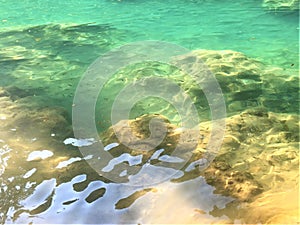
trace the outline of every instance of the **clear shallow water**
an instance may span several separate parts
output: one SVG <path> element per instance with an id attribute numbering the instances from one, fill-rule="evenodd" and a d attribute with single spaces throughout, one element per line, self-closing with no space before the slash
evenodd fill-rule
<path id="1" fill-rule="evenodd" d="M 272 205 L 278 205 L 274 192 L 282 193 L 282 197 L 291 192 L 294 196 L 299 193 L 289 187 L 297 187 L 297 159 L 295 151 L 297 147 L 297 126 L 295 114 L 297 110 L 297 79 L 292 78 L 298 75 L 299 11 L 270 11 L 262 7 L 260 1 L 243 3 L 235 1 L 127 1 L 21 1 L 0 1 L 0 26 L 1 30 L 0 55 L 1 117 L 0 155 L 1 193 L 0 214 L 2 223 L 176 223 L 249 222 L 256 223 L 269 221 L 259 219 L 259 210 L 266 215 L 274 209 L 259 208 L 266 202 L 276 202 Z M 224 158 L 231 162 L 231 166 L 241 171 L 249 171 L 264 187 L 263 198 L 249 206 L 249 213 L 244 213 L 238 200 L 239 195 L 227 196 L 217 184 L 208 179 L 209 173 L 202 176 L 189 175 L 178 183 L 168 181 L 159 185 L 147 187 L 132 187 L 117 183 L 112 183 L 100 176 L 89 167 L 76 147 L 64 145 L 63 141 L 67 138 L 73 137 L 70 119 L 74 92 L 78 82 L 88 65 L 105 52 L 115 47 L 138 40 L 158 40 L 176 43 L 192 50 L 197 49 L 222 50 L 227 49 L 241 52 L 262 62 L 267 67 L 282 67 L 275 74 L 267 69 L 258 70 L 264 85 L 262 99 L 251 100 L 248 105 L 249 94 L 232 102 L 235 115 L 245 109 L 257 106 L 256 101 L 264 102 L 270 112 L 287 113 L 283 118 L 271 114 L 264 120 L 256 117 L 265 113 L 259 111 L 248 116 L 258 119 L 245 123 L 235 118 L 229 123 L 244 127 L 239 131 L 242 135 L 234 133 L 234 128 L 225 141 L 225 145 L 229 143 L 229 159 L 225 153 Z M 47 150 L 51 152 L 46 159 L 39 158 L 28 160 L 31 152 Z M 243 143 L 240 148 L 240 157 L 230 150 L 236 148 L 238 141 Z M 296 204 L 285 205 L 279 201 L 279 205 L 283 205 L 291 212 L 297 208 Z M 226 186 L 235 178 L 225 174 Z M 135 171 L 123 171 L 122 177 L 126 178 Z M 164 168 L 162 174 L 174 173 L 171 168 Z M 248 93 L 253 94 L 257 85 L 255 82 Z M 118 89 L 108 89 L 105 98 Z M 139 163 L 145 167 L 150 166 L 144 161 Z M 130 167 L 137 166 L 132 164 L 129 156 L 128 162 Z M 118 155 L 110 163 L 120 160 Z M 128 155 L 124 154 L 122 160 L 126 161 Z M 105 122 L 99 119 L 99 126 Z M 267 139 L 257 139 L 261 135 Z M 222 168 L 219 164 L 214 168 Z"/>
<path id="2" fill-rule="evenodd" d="M 265 61 L 289 67 L 292 63 L 297 65 L 299 24 L 298 23 L 299 11 L 269 11 L 262 7 L 258 1 L 249 2 L 223 1 L 193 1 L 189 0 L 181 1 L 126 1 L 70 1 L 66 2 L 38 1 L 34 2 L 28 1 L 1 1 L 1 19 L 0 27 L 7 28 L 54 23 L 87 23 L 106 24 L 118 29 L 127 31 L 124 35 L 125 41 L 150 40 L 162 40 L 176 43 L 190 49 L 229 49 L 239 51 L 253 57 L 261 58 Z"/>

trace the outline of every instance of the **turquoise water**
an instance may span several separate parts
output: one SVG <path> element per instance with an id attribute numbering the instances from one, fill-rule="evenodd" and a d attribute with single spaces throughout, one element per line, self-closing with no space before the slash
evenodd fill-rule
<path id="1" fill-rule="evenodd" d="M 0 46 L 3 50 L 5 60 L 1 64 L 3 77 L 0 81 L 4 86 L 11 85 L 32 90 L 41 99 L 37 99 L 39 105 L 44 103 L 43 99 L 47 98 L 47 105 L 60 105 L 66 108 L 71 113 L 72 98 L 78 81 L 90 63 L 102 54 L 118 46 L 136 41 L 151 40 L 167 41 L 184 47 L 188 49 L 231 50 L 241 52 L 265 64 L 293 70 L 297 72 L 299 65 L 298 55 L 299 45 L 299 11 L 279 10 L 268 10 L 261 6 L 261 2 L 209 1 L 138 1 L 76 1 L 72 2 L 32 1 L 1 1 L 0 27 L 2 31 Z M 82 26 L 67 28 L 70 24 L 78 24 Z M 66 29 L 56 26 L 60 24 L 64 25 Z"/>
<path id="2" fill-rule="evenodd" d="M 119 0 L 60 1 L 42 0 L 30 1 L 0 0 L 0 182 L 0 223 L 6 224 L 17 223 L 53 223 L 96 223 L 100 224 L 141 223 L 266 223 L 271 221 L 263 217 L 271 212 L 278 216 L 280 209 L 265 211 L 261 210 L 261 205 L 252 194 L 262 193 L 273 198 L 261 201 L 286 206 L 275 201 L 272 194 L 277 193 L 294 193 L 289 187 L 297 187 L 297 150 L 299 141 L 297 119 L 299 104 L 299 10 L 269 9 L 262 6 L 262 1 L 204 0 Z M 76 87 L 89 65 L 106 52 L 130 42 L 155 40 L 168 42 L 182 46 L 189 50 L 203 50 L 199 54 L 219 80 L 224 95 L 229 125 L 224 141 L 224 155 L 217 157 L 215 167 L 202 174 L 195 174 L 180 170 L 172 177 L 178 181 L 169 179 L 156 185 L 129 186 L 120 182 L 112 182 L 92 169 L 86 162 L 93 154 L 82 156 L 77 145 L 96 143 L 91 139 L 75 140 L 72 128 L 72 108 L 77 106 L 73 103 Z M 207 101 L 190 79 L 166 65 L 156 64 L 140 69 L 138 65 L 122 70 L 108 82 L 97 106 L 95 122 L 99 131 L 104 132 L 110 125 L 110 107 L 115 97 L 125 85 L 144 76 L 159 74 L 179 82 L 184 90 L 192 96 L 202 122 L 211 119 Z M 146 179 L 150 182 L 155 177 L 174 173 L 172 165 L 163 169 L 163 173 L 153 166 L 156 161 L 181 160 L 167 156 L 169 152 L 164 153 L 164 148 L 156 149 L 152 156 L 119 146 L 109 130 L 103 134 L 107 139 L 106 148 L 115 153 L 114 158 L 109 162 L 117 167 L 118 163 L 125 161 L 129 169 L 118 174 L 118 179 Z M 154 98 L 137 103 L 130 119 L 149 113 L 167 114 L 169 121 L 177 123 L 178 117 L 173 107 Z M 243 179 L 250 182 L 249 188 L 256 187 L 246 198 L 244 192 L 226 189 L 232 180 L 242 183 Z M 170 125 L 176 131 L 165 149 L 177 142 L 176 132 L 183 132 L 185 128 L 176 129 Z M 139 177 L 136 168 L 146 170 L 150 168 L 149 177 Z M 243 113 L 244 109 L 258 109 L 258 112 Z M 196 152 L 193 160 L 198 160 L 202 153 Z M 121 130 L 126 140 L 126 128 Z M 236 169 L 242 174 L 235 178 Z M 290 212 L 298 208 L 292 204 Z M 204 124 L 206 134 L 209 126 Z M 207 141 L 203 135 L 200 141 Z M 222 191 L 222 181 L 226 190 Z M 258 211 L 265 215 L 260 217 Z M 88 135 L 81 138 L 92 138 Z"/>
<path id="3" fill-rule="evenodd" d="M 55 23 L 87 23 L 106 24 L 120 30 L 124 31 L 124 42 L 120 43 L 141 40 L 162 40 L 176 43 L 190 49 L 229 49 L 242 52 L 252 57 L 258 58 L 270 63 L 288 67 L 292 64 L 298 65 L 299 11 L 269 11 L 262 7 L 259 1 L 244 2 L 230 1 L 157 1 L 126 1 L 71 1 L 65 2 L 43 1 L 8 1 L 1 1 L 0 28 L 5 29 L 16 27 Z"/>

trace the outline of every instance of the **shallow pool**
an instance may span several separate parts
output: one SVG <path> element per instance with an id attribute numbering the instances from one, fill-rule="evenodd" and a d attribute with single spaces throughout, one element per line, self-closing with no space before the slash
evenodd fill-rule
<path id="1" fill-rule="evenodd" d="M 4 224 L 171 224 L 234 224 L 299 223 L 298 209 L 299 145 L 299 12 L 297 1 L 263 1 L 244 2 L 240 1 L 192 0 L 138 1 L 134 0 L 48 1 L 0 1 L 0 220 Z"/>

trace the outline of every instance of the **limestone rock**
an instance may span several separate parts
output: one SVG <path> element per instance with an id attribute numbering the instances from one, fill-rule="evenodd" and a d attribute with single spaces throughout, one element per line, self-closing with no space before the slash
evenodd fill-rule
<path id="1" fill-rule="evenodd" d="M 236 113 L 249 107 L 257 106 L 257 100 L 262 94 L 262 83 L 261 72 L 263 71 L 263 67 L 261 63 L 255 60 L 250 58 L 239 52 L 228 50 L 217 51 L 213 50 L 195 50 L 188 54 L 176 58 L 175 61 L 179 68 L 183 68 L 187 71 L 191 69 L 197 71 L 201 71 L 204 69 L 199 67 L 204 64 L 208 68 L 215 77 L 222 90 L 225 99 L 226 105 L 228 105 L 227 111 L 230 113 Z M 199 90 L 196 90 L 195 84 L 187 82 L 182 85 L 190 92 L 199 97 Z M 209 76 L 205 77 L 204 72 L 195 72 L 202 76 L 195 78 L 203 85 L 204 89 L 207 86 L 206 81 L 211 79 Z M 198 68 L 194 66 L 198 64 Z M 192 93 L 194 89 L 196 93 Z"/>
<path id="2" fill-rule="evenodd" d="M 297 146 L 299 140 L 297 116 L 287 116 L 268 112 L 262 108 L 258 108 L 243 112 L 239 115 L 234 116 L 227 119 L 227 127 L 223 145 L 215 159 L 207 169 L 203 171 L 195 168 L 190 171 L 186 170 L 192 163 L 202 158 L 205 154 L 210 131 L 209 123 L 202 123 L 200 132 L 205 137 L 199 141 L 198 146 L 184 146 L 183 149 L 190 149 L 192 155 L 187 152 L 180 152 L 184 155 L 176 155 L 179 157 L 189 157 L 187 164 L 180 169 L 184 172 L 184 176 L 175 180 L 176 182 L 180 182 L 194 178 L 201 175 L 205 177 L 208 183 L 216 187 L 216 192 L 221 194 L 233 196 L 242 201 L 250 202 L 255 200 L 255 197 L 267 190 L 278 187 L 278 181 L 283 180 L 287 181 L 288 183 L 295 182 L 294 177 L 290 176 L 291 171 L 295 171 L 298 165 Z M 189 130 L 184 131 L 169 123 L 167 119 L 158 115 L 146 115 L 134 120 L 122 121 L 112 127 L 102 134 L 104 144 L 116 142 L 121 144 L 112 149 L 110 153 L 115 157 L 125 153 L 136 155 L 143 154 L 143 163 L 148 161 L 157 149 L 164 149 L 165 154 L 172 154 L 175 146 L 178 145 L 179 134 L 193 132 Z M 161 119 L 162 123 L 156 127 L 158 132 L 166 128 L 166 135 L 162 142 L 156 146 L 152 143 L 142 142 L 143 146 L 137 143 L 140 142 L 127 138 L 131 136 L 128 132 L 128 124 L 133 134 L 142 140 L 150 136 L 149 129 L 149 121 L 156 117 Z M 166 166 L 172 167 L 172 164 L 163 164 Z M 150 163 L 154 164 L 158 162 L 154 160 Z M 149 145 L 151 150 L 145 150 Z M 187 138 L 185 144 L 189 143 Z"/>
<path id="3" fill-rule="evenodd" d="M 199 144 L 197 138 L 199 135 L 193 130 L 183 130 L 179 129 L 174 125 L 169 122 L 166 118 L 160 115 L 145 115 L 132 120 L 123 120 L 111 127 L 106 131 L 100 134 L 103 143 L 106 145 L 113 143 L 120 143 L 119 145 L 111 149 L 110 152 L 114 157 L 117 157 L 124 153 L 128 153 L 135 156 L 140 154 L 143 155 L 142 163 L 146 163 L 154 153 L 154 152 L 160 149 L 164 149 L 164 154 L 171 155 L 184 158 L 185 159 L 189 156 L 191 156 L 191 150 L 192 152 L 197 145 L 204 147 L 203 146 L 208 137 L 203 138 Z"/>
<path id="4" fill-rule="evenodd" d="M 195 50 L 188 54 L 176 58 L 175 61 L 179 68 L 184 67 L 186 71 L 192 69 L 198 71 L 203 71 L 201 65 L 205 64 L 216 78 L 222 90 L 227 107 L 227 114 L 232 115 L 237 114 L 244 110 L 259 106 L 262 106 L 273 112 L 298 113 L 299 103 L 298 99 L 299 91 L 298 82 L 299 84 L 299 78 L 296 71 L 292 70 L 286 70 L 271 66 L 264 65 L 260 62 L 245 55 L 239 52 L 228 50 L 217 51 L 213 50 Z M 192 80 L 187 80 L 181 84 L 188 93 L 197 96 L 195 99 L 196 105 L 203 94 Z M 197 72 L 203 76 L 196 79 L 205 85 L 203 73 Z M 195 68 L 195 65 L 200 65 L 200 67 Z M 203 100 L 199 102 L 203 105 Z"/>
<path id="5" fill-rule="evenodd" d="M 101 122 L 99 129 L 104 130 L 111 126 L 108 116 L 111 115 L 111 109 L 115 99 L 124 87 L 139 80 L 143 80 L 146 85 L 148 77 L 156 77 L 165 78 L 176 83 L 179 89 L 187 93 L 201 116 L 202 121 L 211 120 L 210 107 L 206 94 L 211 93 L 216 95 L 215 91 L 210 88 L 211 82 L 216 82 L 220 85 L 223 96 L 217 96 L 224 99 L 228 115 L 235 115 L 245 110 L 257 107 L 264 107 L 269 111 L 281 113 L 297 113 L 299 106 L 298 98 L 299 90 L 298 86 L 299 78 L 294 70 L 287 70 L 265 65 L 260 62 L 241 53 L 229 50 L 216 51 L 214 50 L 196 50 L 187 54 L 175 57 L 172 61 L 172 66 L 156 62 L 152 63 L 148 62 L 132 65 L 122 69 L 111 78 L 106 84 L 102 90 L 102 95 L 99 99 L 98 111 L 98 118 Z M 153 98 L 148 97 L 132 106 L 131 117 L 132 119 L 144 114 L 158 113 L 167 117 L 171 123 L 178 125 L 180 121 L 180 117 L 176 112 L 173 105 L 161 99 Z M 172 85 L 168 86 L 160 87 L 158 82 L 155 87 L 161 95 L 172 92 L 174 96 L 174 101 L 182 97 L 179 91 L 172 90 Z M 128 98 L 124 98 L 118 106 L 118 112 L 123 113 L 128 105 Z M 190 107 L 185 110 L 190 113 Z M 213 80 L 211 75 L 217 79 Z M 203 91 L 206 87 L 206 93 Z"/>

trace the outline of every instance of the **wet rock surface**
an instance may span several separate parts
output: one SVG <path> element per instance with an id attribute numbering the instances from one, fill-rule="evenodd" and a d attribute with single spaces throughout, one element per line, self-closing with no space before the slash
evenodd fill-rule
<path id="1" fill-rule="evenodd" d="M 299 141 L 299 118 L 295 114 L 299 111 L 298 93 L 299 78 L 295 70 L 277 68 L 265 65 L 238 52 L 230 51 L 197 50 L 173 60 L 177 68 L 157 63 L 148 63 L 136 65 L 121 70 L 106 85 L 108 91 L 100 101 L 97 112 L 99 125 L 104 145 L 109 146 L 109 153 L 115 158 L 126 155 L 123 168 L 117 163 L 104 173 L 116 173 L 122 182 L 128 182 L 131 176 L 138 174 L 144 165 L 160 166 L 167 169 L 179 170 L 180 176 L 172 179 L 174 185 L 191 181 L 204 176 L 206 184 L 213 185 L 215 194 L 235 197 L 233 207 L 238 210 L 241 202 L 245 204 L 241 214 L 241 219 L 248 223 L 270 223 L 287 221 L 290 217 L 297 221 L 297 207 L 299 157 L 298 153 Z M 70 113 L 57 105 L 70 109 L 72 104 L 71 100 L 78 80 L 87 65 L 100 53 L 107 51 L 122 40 L 122 33 L 108 25 L 54 25 L 50 24 L 1 32 L 0 61 L 0 76 L 8 78 L 1 80 L 0 97 L 0 176 L 0 217 L 2 221 L 28 223 L 18 218 L 29 218 L 33 216 L 57 218 L 56 223 L 62 223 L 58 214 L 64 212 L 66 206 L 94 204 L 108 196 L 118 196 L 113 205 L 114 209 L 121 210 L 134 206 L 141 199 L 156 192 L 151 189 L 140 188 L 123 193 L 123 189 L 113 192 L 105 185 L 114 183 L 93 170 L 75 147 L 63 144 L 64 139 L 72 137 Z M 137 104 L 131 115 L 132 120 L 124 120 L 112 126 L 106 122 L 110 115 L 110 104 L 120 89 L 135 79 L 146 78 L 154 75 L 165 77 L 174 81 L 187 92 L 195 103 L 201 117 L 200 134 L 192 130 L 178 127 L 179 118 L 172 107 L 155 99 L 146 100 Z M 209 105 L 203 92 L 189 76 L 180 71 L 181 66 L 191 67 L 197 72 L 210 70 L 215 76 L 223 92 L 229 116 L 226 120 L 227 128 L 222 147 L 210 165 L 206 169 L 207 144 L 210 137 L 211 127 L 209 122 L 202 122 L 210 119 Z M 196 209 L 194 215 L 207 214 L 225 216 L 233 220 L 223 222 L 230 223 L 238 217 L 225 210 L 225 203 L 206 212 Z M 205 73 L 201 74 L 198 81 L 206 84 Z M 45 195 L 33 200 L 30 196 L 38 197 L 41 190 L 45 190 Z M 96 219 L 101 212 L 89 209 Z M 54 215 L 46 214 L 54 208 Z M 180 198 L 184 192 L 175 192 Z M 39 155 L 30 158 L 32 152 Z M 164 85 L 161 90 L 169 91 Z M 80 221 L 72 217 L 70 221 Z M 160 113 L 153 116 L 147 113 Z M 153 133 L 149 132 L 152 125 Z"/>
<path id="2" fill-rule="evenodd" d="M 207 141 L 210 131 L 209 124 L 201 124 L 201 128 L 200 132 L 206 138 L 202 139 L 189 157 L 187 164 L 179 168 L 184 174 L 179 178 L 173 180 L 173 182 L 181 182 L 193 179 L 199 176 L 204 176 L 207 183 L 215 187 L 215 193 L 231 196 L 242 202 L 248 202 L 253 207 L 263 194 L 271 191 L 275 196 L 277 191 L 290 187 L 294 187 L 298 182 L 297 176 L 299 163 L 298 150 L 299 139 L 298 126 L 298 116 L 279 114 L 268 112 L 262 108 L 258 108 L 243 112 L 239 115 L 232 116 L 226 119 L 227 124 L 226 133 L 223 144 L 217 155 L 209 167 L 204 170 L 199 169 L 199 167 L 187 172 L 186 169 L 188 165 L 203 157 Z M 136 119 L 131 121 L 123 121 L 115 125 L 102 134 L 104 138 L 104 143 L 119 142 L 128 136 L 124 127 L 125 123 L 129 125 L 133 134 L 139 137 L 144 138 L 149 136 L 149 119 L 162 116 L 148 115 Z M 139 150 L 133 150 L 125 145 L 120 145 L 114 148 L 110 153 L 116 156 L 123 152 L 131 154 L 143 154 L 143 162 L 148 161 L 155 149 L 165 149 L 164 153 L 171 155 L 180 133 L 176 127 L 163 118 L 163 120 L 168 131 L 165 138 L 160 145 L 149 151 L 143 151 L 143 147 L 139 145 Z M 266 218 L 256 220 L 262 222 L 273 215 L 271 212 Z M 113 131 L 117 132 L 124 131 L 118 136 L 122 139 L 117 138 Z M 130 142 L 131 146 L 136 146 L 135 142 Z M 150 161 L 154 164 L 158 161 Z M 276 205 L 270 206 L 276 209 Z M 189 129 L 184 131 L 188 133 Z"/>
<path id="3" fill-rule="evenodd" d="M 47 107 L 37 106 L 29 92 L 23 92 L 16 88 L 0 88 L 0 124 L 1 128 L 0 135 L 0 215 L 0 223 L 6 223 L 15 221 L 24 214 L 35 215 L 42 213 L 53 206 L 53 202 L 55 197 L 55 185 L 60 185 L 69 182 L 77 176 L 83 173 L 80 168 L 85 169 L 87 176 L 87 180 L 96 179 L 100 176 L 91 169 L 90 169 L 77 150 L 73 147 L 66 146 L 62 143 L 64 139 L 73 135 L 70 119 L 66 110 L 60 107 Z M 79 157 L 80 161 L 61 168 L 57 166 L 62 162 Z M 91 201 L 98 196 L 96 192 L 87 198 L 87 201 Z M 43 190 L 43 194 L 39 194 L 40 186 Z M 71 199 L 65 199 L 66 202 Z M 55 184 L 51 189 L 54 182 Z"/>
<path id="4" fill-rule="evenodd" d="M 298 181 L 298 146 L 299 142 L 298 123 L 298 116 L 268 112 L 263 108 L 256 108 L 231 117 L 226 119 L 227 126 L 223 144 L 213 162 L 204 170 L 199 167 L 201 163 L 188 170 L 190 164 L 203 158 L 207 152 L 206 147 L 210 136 L 211 128 L 209 122 L 200 123 L 200 137 L 196 146 L 190 144 L 190 140 L 195 134 L 193 130 L 179 128 L 169 122 L 167 118 L 160 115 L 145 115 L 134 120 L 122 121 L 102 133 L 103 143 L 107 146 L 112 143 L 120 143 L 111 146 L 109 152 L 116 158 L 125 153 L 134 156 L 142 155 L 142 159 L 139 164 L 132 166 L 128 165 L 128 170 L 122 182 L 126 182 L 129 175 L 137 174 L 143 165 L 149 164 L 162 166 L 166 168 L 178 168 L 182 173 L 180 177 L 173 179 L 172 183 L 183 183 L 194 179 L 203 176 L 208 184 L 212 185 L 215 189 L 214 193 L 234 197 L 238 203 L 243 201 L 245 205 L 240 213 L 246 222 L 261 223 L 283 220 L 286 214 L 278 214 L 278 210 L 283 210 L 277 203 L 281 201 L 278 195 L 282 195 L 283 191 L 291 189 L 294 193 L 298 193 L 292 187 L 297 187 Z M 57 108 L 42 108 L 36 111 L 29 108 L 28 111 L 17 104 L 20 99 L 13 102 L 10 98 L 8 92 L 1 90 L 1 105 L 5 106 L 5 111 L 1 112 L 1 126 L 10 131 L 7 138 L 5 133 L 0 134 L 5 138 L 5 143 L 1 143 L 1 158 L 5 160 L 6 154 L 4 150 L 15 151 L 13 161 L 21 167 L 21 171 L 14 171 L 10 166 L 2 168 L 2 187 L 4 191 L 7 186 L 10 192 L 2 192 L 2 210 L 8 210 L 13 201 L 19 202 L 13 196 L 20 195 L 24 198 L 33 194 L 35 189 L 45 180 L 53 178 L 53 171 L 58 187 L 84 172 L 87 176 L 85 180 L 74 182 L 72 189 L 78 193 L 86 193 L 84 198 L 87 203 L 92 203 L 108 195 L 106 188 L 98 186 L 91 190 L 87 187 L 94 182 L 111 182 L 90 169 L 84 160 L 77 161 L 61 169 L 56 168 L 59 163 L 73 157 L 80 157 L 79 152 L 72 147 L 67 147 L 62 144 L 63 139 L 71 135 L 67 119 L 64 110 Z M 149 193 L 156 193 L 149 189 L 140 189 L 122 197 L 116 202 L 115 209 L 122 209 L 134 205 L 136 201 Z M 28 210 L 21 207 L 14 215 L 16 220 L 20 214 L 28 213 L 32 215 L 45 213 L 54 203 L 55 196 L 51 191 L 41 204 Z M 55 154 L 48 157 L 46 165 L 44 160 L 32 161 L 30 165 L 25 161 L 28 154 L 33 149 L 51 149 Z M 79 203 L 78 197 L 70 196 L 61 201 L 63 206 L 67 206 Z M 177 157 L 176 159 L 186 159 L 187 163 L 180 161 L 163 161 L 161 155 Z M 231 216 L 229 212 L 215 209 L 210 214 Z M 174 153 L 174 149 L 178 145 L 180 136 L 184 137 L 181 143 L 181 151 Z M 258 216 L 246 216 L 248 212 L 243 212 L 244 208 Z M 289 216 L 295 218 L 296 210 L 289 210 Z M 157 146 L 157 138 L 166 133 L 162 140 Z M 110 173 L 119 173 L 117 164 Z M 33 175 L 27 174 L 30 169 L 37 168 Z M 129 139 L 131 132 L 138 140 Z M 69 150 L 60 152 L 56 149 L 66 148 Z M 12 187 L 21 184 L 18 190 Z M 14 181 L 10 181 L 10 177 L 15 177 Z M 36 183 L 28 187 L 29 182 Z M 53 132 L 53 139 L 49 140 Z M 267 212 L 261 216 L 260 212 Z M 264 202 L 271 201 L 270 205 Z M 12 165 L 8 159 L 8 165 Z M 295 198 L 289 201 L 294 202 Z M 152 124 L 152 134 L 150 128 Z M 22 154 L 17 153 L 22 150 Z M 14 114 L 9 113 L 13 110 Z"/>
<path id="5" fill-rule="evenodd" d="M 297 121 L 298 117 L 294 116 L 285 117 L 284 115 L 269 113 L 262 108 L 258 108 L 244 112 L 238 115 L 226 119 L 227 125 L 226 133 L 222 147 L 213 162 L 206 170 L 202 171 L 195 169 L 189 172 L 185 172 L 185 175 L 176 181 L 179 181 L 200 175 L 204 175 L 209 184 L 216 185 L 219 192 L 232 195 L 244 201 L 253 201 L 253 197 L 259 194 L 264 190 L 270 189 L 273 185 L 268 181 L 272 176 L 274 180 L 278 175 L 267 173 L 270 169 L 278 167 L 277 171 L 284 174 L 297 166 L 297 150 L 296 146 L 299 140 Z M 164 119 L 168 131 L 164 140 L 156 147 L 150 146 L 151 151 L 143 151 L 143 146 L 138 146 L 138 150 L 133 150 L 129 147 L 138 145 L 133 141 L 123 140 L 129 136 L 124 125 L 129 126 L 134 135 L 141 138 L 149 137 L 149 120 L 161 116 L 150 115 L 141 117 L 131 121 L 123 121 L 115 125 L 106 132 L 102 134 L 104 143 L 120 142 L 125 144 L 121 144 L 110 151 L 113 156 L 117 156 L 122 153 L 137 154 L 144 154 L 143 162 L 147 162 L 155 150 L 163 148 L 165 154 L 171 155 L 176 145 L 181 134 L 175 126 L 170 124 Z M 203 157 L 208 138 L 210 133 L 208 124 L 202 124 L 200 132 L 204 137 L 193 150 L 193 154 L 189 156 L 189 163 Z M 195 131 L 184 130 L 186 133 Z M 186 147 L 187 153 L 190 147 Z M 187 166 L 182 167 L 183 171 Z M 122 139 L 117 139 L 118 135 Z M 119 133 L 116 137 L 115 132 Z"/>

